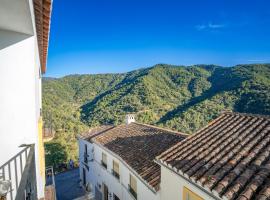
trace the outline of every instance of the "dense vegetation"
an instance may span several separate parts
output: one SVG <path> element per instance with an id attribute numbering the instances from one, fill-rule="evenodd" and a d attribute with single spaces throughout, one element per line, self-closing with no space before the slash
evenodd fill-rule
<path id="1" fill-rule="evenodd" d="M 136 120 L 144 123 L 153 124 L 188 133 L 192 133 L 205 125 L 219 114 L 223 110 L 227 109 L 240 112 L 245 112 L 259 114 L 270 114 L 270 65 L 240 65 L 233 67 L 222 67 L 211 65 L 202 65 L 186 67 L 182 66 L 172 66 L 160 64 L 153 67 L 138 70 L 127 73 L 121 74 L 87 75 L 72 75 L 57 79 L 49 78 L 43 79 L 43 114 L 45 121 L 45 126 L 52 126 L 56 131 L 56 137 L 53 142 L 47 144 L 47 164 L 53 164 L 59 162 L 64 162 L 70 158 L 76 159 L 77 153 L 76 151 L 77 147 L 75 135 L 80 133 L 92 126 L 97 126 L 101 124 L 119 124 L 123 122 L 126 113 L 136 113 Z M 56 161 L 50 146 L 55 148 L 58 145 L 63 156 Z"/>

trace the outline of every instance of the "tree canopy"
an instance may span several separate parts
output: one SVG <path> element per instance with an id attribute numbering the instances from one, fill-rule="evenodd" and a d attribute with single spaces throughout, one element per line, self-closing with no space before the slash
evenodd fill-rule
<path id="1" fill-rule="evenodd" d="M 43 79 L 43 116 L 45 120 L 45 126 L 52 126 L 56 132 L 56 137 L 53 142 L 63 145 L 67 160 L 71 158 L 77 160 L 77 146 L 75 136 L 91 127 L 103 124 L 119 124 L 124 122 L 124 116 L 128 113 L 135 113 L 137 121 L 144 123 L 157 125 L 187 133 L 193 133 L 204 126 L 213 119 L 218 116 L 221 111 L 225 110 L 270 115 L 270 64 L 239 65 L 232 67 L 222 67 L 213 65 L 177 66 L 159 64 L 149 68 L 145 68 L 121 74 L 76 75 L 72 75 L 57 79 L 53 78 L 47 78 Z"/>

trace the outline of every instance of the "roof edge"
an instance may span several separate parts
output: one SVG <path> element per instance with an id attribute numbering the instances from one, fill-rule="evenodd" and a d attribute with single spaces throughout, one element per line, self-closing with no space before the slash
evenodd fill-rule
<path id="1" fill-rule="evenodd" d="M 142 123 L 136 122 L 131 122 L 139 125 L 142 125 L 148 127 L 153 128 L 164 131 L 173 133 L 179 135 L 186 136 L 190 136 L 190 134 L 185 133 L 176 131 L 174 130 L 169 129 L 156 126 Z"/>
<path id="2" fill-rule="evenodd" d="M 236 115 L 246 116 L 255 117 L 265 118 L 266 119 L 270 119 L 270 115 L 257 114 L 251 113 L 246 113 L 242 112 L 244 113 L 239 112 L 227 111 L 223 111 L 222 110 L 221 115 L 223 114 Z"/>
<path id="3" fill-rule="evenodd" d="M 92 135 L 86 136 L 83 135 L 83 132 L 82 134 L 78 134 L 77 137 L 78 139 L 89 140 L 93 139 L 94 137 L 104 133 L 116 127 L 117 126 L 111 125 L 105 125 L 107 126 L 106 128 L 104 124 L 103 127 L 104 125 L 104 130 L 101 130 L 96 133 Z M 99 127 L 97 126 L 98 127 L 93 127 L 88 130 L 88 132 L 89 132 L 94 129 Z M 103 126 L 98 126 L 101 127 Z M 85 133 L 86 135 L 86 132 Z"/>
<path id="4" fill-rule="evenodd" d="M 155 162 L 161 166 L 162 166 L 169 170 L 175 174 L 179 176 L 191 184 L 204 192 L 208 195 L 215 199 L 216 200 L 222 200 L 222 198 L 218 197 L 214 194 L 213 195 L 212 191 L 208 190 L 204 187 L 198 184 L 191 179 L 180 170 L 183 173 L 181 174 L 174 169 L 169 166 L 164 162 L 160 161 L 162 160 L 156 160 L 155 158 L 154 162 Z"/>

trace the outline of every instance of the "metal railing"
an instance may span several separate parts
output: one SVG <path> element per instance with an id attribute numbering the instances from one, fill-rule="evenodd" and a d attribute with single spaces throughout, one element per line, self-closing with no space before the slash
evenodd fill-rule
<path id="1" fill-rule="evenodd" d="M 46 167 L 45 171 L 46 169 L 46 186 L 52 185 L 55 186 L 55 180 L 54 171 L 52 166 L 48 167 Z"/>
<path id="2" fill-rule="evenodd" d="M 54 200 L 58 199 L 56 197 L 56 193 L 55 180 L 54 171 L 52 166 L 48 167 L 46 169 L 46 186 L 45 191 L 49 191 L 47 192 L 50 193 L 50 198 L 48 199 L 54 199 Z"/>
<path id="3" fill-rule="evenodd" d="M 10 187 L 8 192 L 5 197 L 6 199 L 11 200 L 16 199 L 14 200 L 31 199 L 36 199 L 37 197 L 36 183 L 35 160 L 34 149 L 34 145 L 30 145 L 28 146 L 27 146 L 21 151 L 13 157 L 0 167 L 0 179 L 4 181 L 9 181 L 10 183 Z"/>

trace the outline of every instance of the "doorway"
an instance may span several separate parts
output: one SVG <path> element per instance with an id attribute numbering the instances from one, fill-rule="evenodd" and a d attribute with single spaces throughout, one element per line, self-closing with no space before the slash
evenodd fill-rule
<path id="1" fill-rule="evenodd" d="M 109 194 L 107 185 L 103 183 L 103 200 L 109 200 Z"/>
<path id="2" fill-rule="evenodd" d="M 86 183 L 86 172 L 84 167 L 83 169 L 83 184 L 85 187 Z"/>

